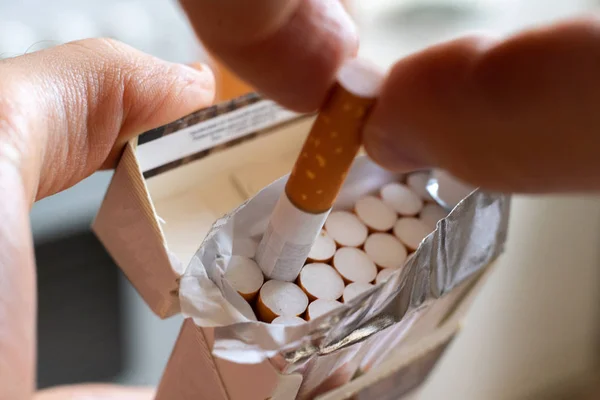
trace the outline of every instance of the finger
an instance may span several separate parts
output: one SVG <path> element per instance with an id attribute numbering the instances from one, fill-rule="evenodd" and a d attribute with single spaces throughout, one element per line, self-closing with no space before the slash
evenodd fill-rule
<path id="1" fill-rule="evenodd" d="M 267 0 L 245 1 L 179 0 L 201 40 L 208 49 L 234 72 L 253 87 L 290 108 L 300 111 L 313 111 L 320 105 L 334 79 L 335 74 L 344 59 L 356 52 L 358 44 L 356 29 L 339 0 Z"/>
<path id="2" fill-rule="evenodd" d="M 91 384 L 76 385 L 64 386 L 42 390 L 36 393 L 34 400 L 150 400 L 154 399 L 155 391 L 153 388 L 138 387 L 126 387 L 115 385 Z"/>
<path id="3" fill-rule="evenodd" d="M 372 158 L 388 168 L 396 170 L 426 166 L 445 168 L 467 182 L 498 190 L 520 192 L 543 192 L 599 189 L 600 185 L 600 158 L 596 155 L 600 140 L 600 114 L 597 107 L 600 102 L 600 26 L 597 20 L 579 19 L 540 29 L 531 30 L 502 41 L 477 38 L 468 38 L 433 47 L 401 61 L 392 68 L 381 95 L 364 132 L 365 147 Z"/>
<path id="4" fill-rule="evenodd" d="M 113 40 L 96 39 L 76 42 L 0 62 L 0 116 L 9 122 L 0 137 L 11 137 L 14 156 L 25 162 L 20 163 L 29 186 L 36 189 L 39 181 L 38 199 L 69 187 L 92 173 L 100 167 L 113 165 L 124 142 L 144 131 L 174 120 L 211 103 L 214 93 L 213 75 L 208 68 L 196 69 L 159 60 Z"/>

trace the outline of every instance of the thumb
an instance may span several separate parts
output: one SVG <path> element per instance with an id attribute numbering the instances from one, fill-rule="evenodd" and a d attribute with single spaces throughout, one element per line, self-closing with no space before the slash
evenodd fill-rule
<path id="1" fill-rule="evenodd" d="M 42 198 L 69 187 L 91 174 L 102 166 L 111 166 L 116 161 L 119 151 L 127 140 L 145 131 L 169 122 L 210 104 L 214 94 L 214 82 L 212 74 L 208 68 L 197 69 L 160 60 L 118 42 L 106 39 L 94 39 L 75 42 L 0 62 L 0 123 L 0 139 L 3 143 L 0 158 L 8 158 L 19 168 L 31 199 Z"/>

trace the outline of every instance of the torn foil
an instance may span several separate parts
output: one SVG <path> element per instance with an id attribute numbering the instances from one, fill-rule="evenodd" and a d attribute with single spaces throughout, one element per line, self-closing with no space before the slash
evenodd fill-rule
<path id="1" fill-rule="evenodd" d="M 353 345 L 366 341 L 378 333 L 381 338 L 388 332 L 394 331 L 394 343 L 398 343 L 398 336 L 410 331 L 412 322 L 422 312 L 456 287 L 488 266 L 501 252 L 505 243 L 509 210 L 509 198 L 504 195 L 486 193 L 477 189 L 456 205 L 446 218 L 438 222 L 436 230 L 425 239 L 404 267 L 395 272 L 385 283 L 378 285 L 327 315 L 298 326 L 272 325 L 258 322 L 251 307 L 222 277 L 232 255 L 247 255 L 248 242 L 258 242 L 267 225 L 271 212 L 284 188 L 287 177 L 283 177 L 265 188 L 254 197 L 215 223 L 181 278 L 180 297 L 183 316 L 193 318 L 197 325 L 215 328 L 214 356 L 240 363 L 258 363 L 268 358 L 285 373 L 302 372 L 306 380 L 317 371 L 323 376 L 323 363 L 315 360 L 329 360 L 327 369 L 333 371 L 356 357 L 361 348 Z M 350 208 L 358 197 L 375 191 L 384 184 L 401 177 L 381 169 L 364 156 L 356 159 L 334 208 Z"/>

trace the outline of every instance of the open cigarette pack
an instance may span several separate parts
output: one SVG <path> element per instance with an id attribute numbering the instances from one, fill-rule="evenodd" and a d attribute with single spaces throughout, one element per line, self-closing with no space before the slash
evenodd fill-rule
<path id="1" fill-rule="evenodd" d="M 472 189 L 456 199 L 443 193 L 451 190 L 439 170 L 400 175 L 381 169 L 362 154 L 355 157 L 331 208 L 322 219 L 322 227 L 300 272 L 288 279 L 272 279 L 256 265 L 264 234 L 274 235 L 270 219 L 279 205 L 287 182 L 293 174 L 294 160 L 300 159 L 316 116 L 295 114 L 256 94 L 251 94 L 199 111 L 163 127 L 144 133 L 126 146 L 92 229 L 151 309 L 163 319 L 181 312 L 186 317 L 156 395 L 158 399 L 262 400 L 267 399 L 400 399 L 410 395 L 427 377 L 459 330 L 461 319 L 504 246 L 509 212 L 509 198 Z M 317 166 L 336 162 L 326 155 L 316 157 Z M 292 222 L 293 216 L 280 218 L 277 230 Z M 316 192 L 327 188 L 306 187 Z"/>

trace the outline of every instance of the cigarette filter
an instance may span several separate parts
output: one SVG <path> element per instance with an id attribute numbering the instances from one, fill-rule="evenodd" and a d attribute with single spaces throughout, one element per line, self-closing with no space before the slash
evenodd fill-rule
<path id="1" fill-rule="evenodd" d="M 273 280 L 269 280 L 263 285 L 259 293 L 257 305 L 257 309 L 259 317 L 263 322 L 271 322 L 276 318 L 280 316 L 298 316 L 304 313 L 308 304 L 308 298 L 304 292 L 294 283 Z"/>
<path id="2" fill-rule="evenodd" d="M 385 282 L 395 271 L 395 269 L 385 268 L 387 269 L 382 269 L 377 275 L 375 283 L 378 284 Z"/>
<path id="3" fill-rule="evenodd" d="M 428 236 L 433 230 L 420 220 L 416 218 L 408 217 L 404 218 L 400 218 L 395 225 L 393 229 L 394 235 L 411 251 L 415 251 L 424 238 Z"/>
<path id="4" fill-rule="evenodd" d="M 406 181 L 407 186 L 418 195 L 425 201 L 434 201 L 427 189 L 427 185 L 431 174 L 429 171 L 419 171 L 411 173 L 407 176 Z"/>
<path id="5" fill-rule="evenodd" d="M 358 282 L 363 283 L 370 283 L 376 278 L 377 272 L 377 268 L 371 259 L 362 250 L 351 247 L 342 247 L 336 253 L 333 262 L 335 268 L 340 274 L 346 283 Z"/>
<path id="6" fill-rule="evenodd" d="M 447 216 L 447 213 L 445 209 L 438 205 L 433 203 L 426 203 L 420 213 L 419 217 L 432 231 L 435 230 L 438 221 L 439 221 Z"/>
<path id="7" fill-rule="evenodd" d="M 355 211 L 357 215 L 364 224 L 373 231 L 384 232 L 391 230 L 397 219 L 396 212 L 379 198 L 369 195 L 361 198 L 355 203 Z"/>
<path id="8" fill-rule="evenodd" d="M 275 324 L 277 324 L 289 326 L 300 325 L 305 323 L 307 322 L 303 319 L 299 317 L 295 316 L 280 316 L 276 318 L 270 323 Z"/>
<path id="9" fill-rule="evenodd" d="M 325 230 L 321 230 L 321 231 L 314 243 L 308 255 L 308 260 L 311 262 L 318 262 L 327 263 L 332 260 L 335 253 L 337 247 L 335 241 L 331 237 Z"/>
<path id="10" fill-rule="evenodd" d="M 405 246 L 393 235 L 385 233 L 376 233 L 369 236 L 364 245 L 364 251 L 379 268 L 389 268 L 396 269 L 403 266 L 407 257 L 407 251 Z"/>
<path id="11" fill-rule="evenodd" d="M 339 246 L 359 247 L 363 245 L 368 235 L 368 229 L 360 220 L 357 216 L 350 212 L 346 211 L 335 211 L 330 214 L 325 223 L 325 228 L 328 233 Z"/>
<path id="12" fill-rule="evenodd" d="M 361 283 L 355 282 L 350 284 L 346 286 L 343 292 L 343 297 L 342 299 L 345 304 L 349 302 L 356 297 L 372 288 L 374 284 L 366 283 Z"/>
<path id="13" fill-rule="evenodd" d="M 268 278 L 289 281 L 295 280 L 307 258 L 313 244 L 320 232 L 361 145 L 361 130 L 378 93 L 383 76 L 375 66 L 360 59 L 352 59 L 339 70 L 337 81 L 321 108 L 289 177 L 284 190 L 272 214 L 266 231 L 257 251 L 256 260 Z"/>
<path id="14" fill-rule="evenodd" d="M 317 299 L 309 304 L 307 311 L 307 320 L 315 319 L 330 312 L 339 307 L 343 304 L 334 300 Z"/>
<path id="15" fill-rule="evenodd" d="M 414 216 L 419 213 L 423 206 L 423 200 L 406 185 L 399 183 L 389 183 L 381 188 L 380 195 L 384 202 L 387 204 L 402 216 Z"/>
<path id="16" fill-rule="evenodd" d="M 246 257 L 238 256 L 232 256 L 224 276 L 225 278 L 236 291 L 249 302 L 253 301 L 264 282 L 264 278 L 262 272 L 254 260 Z"/>

